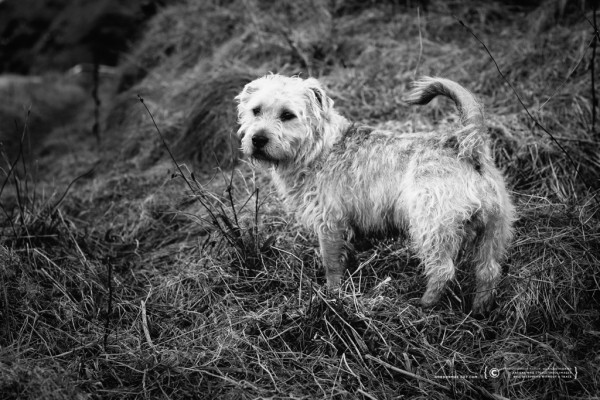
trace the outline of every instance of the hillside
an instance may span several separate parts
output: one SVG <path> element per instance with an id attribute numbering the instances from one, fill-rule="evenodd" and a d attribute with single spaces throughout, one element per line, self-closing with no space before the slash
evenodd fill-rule
<path id="1" fill-rule="evenodd" d="M 600 180 L 597 43 L 594 34 L 594 13 L 585 2 L 449 2 L 347 1 L 273 2 L 254 0 L 204 1 L 164 1 L 114 68 L 105 68 L 100 76 L 99 109 L 91 96 L 93 83 L 88 73 L 40 71 L 38 76 L 0 75 L 0 134 L 3 156 L 0 195 L 0 394 L 7 399 L 169 398 L 284 399 L 345 398 L 384 399 L 597 399 L 600 392 Z M 476 318 L 469 314 L 473 287 L 469 271 L 462 271 L 438 306 L 426 311 L 417 303 L 426 286 L 421 267 L 403 239 L 363 238 L 358 244 L 344 295 L 326 292 L 316 236 L 297 223 L 274 192 L 267 172 L 240 158 L 234 98 L 248 81 L 270 72 L 319 78 L 341 113 L 356 121 L 405 132 L 420 131 L 457 118 L 451 102 L 439 99 L 424 107 L 408 107 L 401 99 L 419 75 L 443 76 L 460 82 L 483 100 L 495 161 L 504 173 L 519 216 L 495 307 L 488 317 Z M 96 112 L 100 122 L 98 137 L 92 133 Z"/>

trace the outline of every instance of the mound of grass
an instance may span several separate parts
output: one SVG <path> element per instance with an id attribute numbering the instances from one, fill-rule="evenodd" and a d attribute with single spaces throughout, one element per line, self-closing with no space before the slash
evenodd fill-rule
<path id="1" fill-rule="evenodd" d="M 245 85 L 257 77 L 257 75 L 244 71 L 227 71 L 205 81 L 185 95 L 195 98 L 191 109 L 191 113 L 186 119 L 188 123 L 183 134 L 179 135 L 173 147 L 175 157 L 179 160 L 192 160 L 197 165 L 205 167 L 215 167 L 230 168 L 236 163 L 239 157 L 239 142 L 235 133 L 235 126 L 237 122 L 237 116 L 236 105 L 233 99 Z"/>
<path id="2" fill-rule="evenodd" d="M 598 161 L 590 69 L 593 32 L 588 22 L 573 15 L 532 27 L 533 7 L 430 1 L 426 12 L 387 1 L 334 3 L 317 1 L 310 8 L 295 2 L 232 1 L 202 3 L 185 1 L 165 7 L 152 22 L 128 63 L 138 63 L 142 71 L 109 103 L 99 149 L 88 140 L 91 110 L 80 110 L 81 124 L 50 131 L 47 144 L 76 137 L 68 150 L 57 154 L 46 144 L 45 166 L 34 176 L 29 168 L 16 175 L 11 163 L 3 169 L 0 206 L 0 392 L 7 398 L 374 398 L 481 399 L 595 398 L 600 384 L 598 335 L 600 331 Z M 271 190 L 268 174 L 237 158 L 236 143 L 228 140 L 236 128 L 233 97 L 252 77 L 269 71 L 319 76 L 342 113 L 356 120 L 404 132 L 429 129 L 456 117 L 450 102 L 436 101 L 423 108 L 408 108 L 400 101 L 412 79 L 420 74 L 443 75 L 463 83 L 484 101 L 494 157 L 508 180 L 519 217 L 494 310 L 485 318 L 475 319 L 469 314 L 473 288 L 471 272 L 463 268 L 439 305 L 428 311 L 417 306 L 425 286 L 420 267 L 403 238 L 382 240 L 367 238 L 355 244 L 356 253 L 341 295 L 326 292 L 316 237 L 298 224 Z M 464 21 L 488 48 L 506 79 L 501 76 L 483 47 L 456 19 Z M 95 163 L 94 171 L 75 180 Z M 564 5 L 563 12 L 577 13 Z"/>
<path id="3" fill-rule="evenodd" d="M 119 87 L 120 91 L 128 89 L 145 77 L 148 73 L 157 69 L 171 69 L 180 73 L 193 66 L 204 58 L 209 58 L 216 47 L 228 39 L 238 31 L 240 24 L 240 11 L 238 7 L 219 6 L 217 2 L 204 2 L 182 1 L 163 9 L 150 23 L 147 32 L 124 64 L 124 70 Z"/>

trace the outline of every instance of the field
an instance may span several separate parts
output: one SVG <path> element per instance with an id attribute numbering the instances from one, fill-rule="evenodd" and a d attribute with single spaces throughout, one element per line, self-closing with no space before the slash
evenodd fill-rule
<path id="1" fill-rule="evenodd" d="M 476 2 L 344 1 L 184 0 L 168 3 L 151 20 L 116 70 L 100 74 L 99 109 L 90 95 L 91 81 L 80 74 L 47 74 L 36 77 L 0 77 L 0 133 L 3 144 L 0 196 L 0 399 L 192 398 L 203 399 L 352 399 L 600 399 L 600 125 L 596 91 L 599 67 L 594 12 L 585 2 Z M 401 99 L 419 75 L 437 75 L 457 80 L 484 102 L 494 158 L 506 177 L 519 217 L 493 311 L 482 319 L 469 315 L 473 288 L 470 270 L 464 267 L 438 306 L 426 311 L 417 303 L 425 288 L 422 268 L 402 238 L 364 238 L 358 242 L 343 294 L 326 292 L 316 236 L 298 224 L 274 192 L 267 172 L 240 158 L 234 97 L 248 81 L 269 72 L 318 77 L 342 114 L 353 120 L 406 132 L 435 128 L 437 123 L 457 118 L 453 105 L 441 99 L 422 107 L 408 107 Z M 97 110 L 99 114 L 99 134 L 92 134 Z"/>

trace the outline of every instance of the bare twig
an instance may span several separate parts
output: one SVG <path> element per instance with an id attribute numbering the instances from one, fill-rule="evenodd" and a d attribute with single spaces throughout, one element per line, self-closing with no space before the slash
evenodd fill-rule
<path id="1" fill-rule="evenodd" d="M 151 348 L 155 348 L 151 338 L 150 333 L 148 326 L 146 307 L 146 304 L 147 298 L 146 301 L 142 300 L 141 303 L 142 328 L 144 333 L 144 335 L 148 344 Z M 148 296 L 148 298 L 150 294 L 149 292 Z"/>
<path id="2" fill-rule="evenodd" d="M 112 313 L 113 287 L 112 289 L 112 262 L 107 259 L 107 270 L 108 300 L 106 314 L 106 318 L 105 322 L 104 331 L 103 343 L 104 351 L 106 352 L 107 345 L 109 333 L 110 321 L 110 317 Z"/>
<path id="3" fill-rule="evenodd" d="M 138 94 L 137 96 L 149 115 L 157 132 L 175 167 L 183 179 L 190 190 L 195 195 L 194 199 L 200 203 L 207 212 L 213 225 L 217 227 L 227 242 L 235 248 L 239 248 L 239 237 L 232 235 L 235 231 L 222 226 L 221 222 L 227 226 L 228 221 L 225 217 L 223 209 L 221 214 L 217 215 L 209 205 L 209 200 L 204 193 L 197 191 L 187 177 L 171 151 L 154 118 L 143 98 Z M 192 173 L 191 175 L 194 183 L 200 188 L 200 184 L 196 180 Z"/>
<path id="4" fill-rule="evenodd" d="M 291 39 L 291 34 L 287 31 L 281 27 L 280 31 L 282 35 L 286 40 L 292 51 L 295 54 L 300 58 L 302 66 L 307 70 L 309 76 L 312 76 L 313 73 L 309 59 L 296 44 L 292 38 Z"/>
<path id="5" fill-rule="evenodd" d="M 25 158 L 23 147 L 24 140 L 28 127 L 28 123 L 31 111 L 31 107 L 29 107 L 27 113 L 22 133 L 19 142 L 19 153 L 12 163 L 0 188 L 0 198 L 6 185 L 9 181 L 12 174 L 15 187 L 17 204 L 23 221 L 25 220 L 25 206 L 21 197 L 19 181 L 16 175 L 15 170 L 19 160 L 23 160 L 22 163 L 24 170 L 24 174 L 26 178 L 26 186 L 25 191 L 28 192 L 27 183 L 27 172 Z M 4 206 L 0 202 L 0 206 L 10 223 L 13 232 L 17 237 L 17 232 L 12 220 Z M 18 133 L 18 126 L 15 120 L 15 127 Z M 28 237 L 29 233 L 26 226 L 24 226 Z"/>
<path id="6" fill-rule="evenodd" d="M 415 72 L 414 77 L 416 81 L 417 78 L 419 73 L 419 69 L 421 62 L 423 50 L 422 34 L 421 29 L 420 9 L 421 8 L 417 7 L 418 28 L 419 34 L 419 53 L 416 67 L 415 68 Z"/>
<path id="7" fill-rule="evenodd" d="M 424 382 L 428 383 L 436 387 L 448 391 L 452 390 L 447 386 L 443 385 L 421 376 L 399 368 L 392 365 L 369 354 L 365 354 L 364 357 L 377 363 L 383 366 L 388 369 L 392 370 L 405 376 Z"/>
<path id="8" fill-rule="evenodd" d="M 539 128 L 549 136 L 552 142 L 554 142 L 561 151 L 566 157 L 574 169 L 575 178 L 576 176 L 583 182 L 586 187 L 591 188 L 591 186 L 583 176 L 579 174 L 579 166 L 573 159 L 569 153 L 560 143 L 551 132 L 542 125 L 530 112 L 528 108 L 524 103 L 515 88 L 502 72 L 498 64 L 488 48 L 482 40 L 461 20 L 456 17 L 455 18 L 482 46 L 493 62 L 499 74 L 502 78 L 509 86 L 515 95 L 518 101 L 529 117 L 533 122 L 535 126 Z M 594 197 L 596 203 L 600 204 L 600 199 Z"/>
<path id="9" fill-rule="evenodd" d="M 100 134 L 99 115 L 101 103 L 98 93 L 99 89 L 100 76 L 100 66 L 98 56 L 96 51 L 94 51 L 93 74 L 93 80 L 92 93 L 91 93 L 94 103 L 94 123 L 92 128 L 93 134 L 96 138 L 97 142 L 100 143 Z"/>
<path id="10" fill-rule="evenodd" d="M 74 183 L 83 178 L 93 173 L 95 167 L 92 167 L 91 169 L 75 178 L 70 182 L 60 198 L 50 209 L 50 214 L 52 214 L 59 206 L 64 200 L 70 189 Z"/>
<path id="11" fill-rule="evenodd" d="M 549 96 L 547 100 L 538 107 L 537 111 L 539 112 L 550 100 L 554 98 L 555 95 L 561 91 L 573 74 L 577 69 L 587 53 L 587 49 L 591 48 L 592 43 L 595 39 L 595 37 L 590 40 L 583 53 L 577 62 L 567 75 L 561 85 Z M 561 140 L 565 140 L 566 139 L 556 137 Z"/>
<path id="12" fill-rule="evenodd" d="M 23 145 L 25 136 L 28 129 L 28 122 L 30 117 L 31 111 L 31 105 L 27 111 L 26 117 L 22 133 L 19 142 L 19 152 L 16 158 L 10 168 L 6 178 L 0 190 L 0 195 L 1 195 L 7 182 L 12 174 L 13 179 L 17 196 L 17 201 L 23 220 L 25 217 L 25 211 L 24 207 L 26 206 L 23 202 L 24 199 L 21 197 L 19 180 L 17 178 L 16 173 L 14 173 L 16 166 L 19 160 L 22 160 L 22 164 L 24 169 L 24 174 L 26 178 L 27 174 L 25 156 Z M 18 132 L 17 121 L 15 119 L 15 127 Z M 27 188 L 25 188 L 25 192 L 27 193 Z"/>
<path id="13" fill-rule="evenodd" d="M 598 32 L 597 25 L 597 20 L 596 16 L 597 8 L 597 2 L 595 1 L 591 3 L 593 3 L 593 25 L 595 34 L 594 35 L 592 46 L 592 57 L 590 63 L 591 85 L 591 93 L 592 97 L 591 101 L 592 115 L 592 132 L 595 133 L 596 113 L 597 102 L 595 88 L 595 60 L 597 44 L 597 37 L 596 32 Z"/>

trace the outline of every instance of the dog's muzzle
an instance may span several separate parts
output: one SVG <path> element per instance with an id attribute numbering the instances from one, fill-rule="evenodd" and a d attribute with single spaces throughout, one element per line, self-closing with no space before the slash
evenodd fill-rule
<path id="1" fill-rule="evenodd" d="M 252 148 L 252 158 L 263 161 L 272 161 L 272 159 L 268 152 L 266 148 L 270 141 L 266 131 L 260 130 L 255 133 L 251 138 Z"/>
<path id="2" fill-rule="evenodd" d="M 259 132 L 252 137 L 252 143 L 255 149 L 261 149 L 265 147 L 269 141 L 269 138 L 261 132 Z"/>

